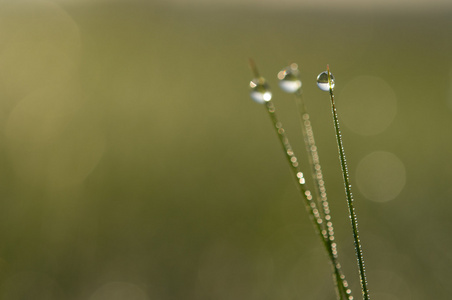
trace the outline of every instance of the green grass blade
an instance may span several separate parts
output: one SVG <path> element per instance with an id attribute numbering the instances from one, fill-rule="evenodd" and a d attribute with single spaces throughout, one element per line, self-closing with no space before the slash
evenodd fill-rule
<path id="1" fill-rule="evenodd" d="M 339 153 L 339 154 L 345 189 L 351 223 L 353 233 L 355 249 L 357 257 L 361 285 L 363 298 L 365 300 L 369 300 L 370 298 L 368 289 L 362 248 L 359 236 L 358 222 L 354 206 L 354 201 L 352 193 L 345 153 L 343 145 L 342 136 L 339 124 L 334 98 L 333 87 L 332 89 L 329 67 L 327 66 L 329 90 L 334 124 Z"/>
<path id="2" fill-rule="evenodd" d="M 329 250 L 328 253 L 333 270 L 336 286 L 336 291 L 340 300 L 345 299 L 352 300 L 353 298 L 351 290 L 341 268 L 338 257 L 337 244 L 335 243 L 334 228 L 330 213 L 328 199 L 317 147 L 315 142 L 314 133 L 310 119 L 301 91 L 296 92 L 296 102 L 300 118 L 302 131 L 311 168 L 312 175 L 315 185 L 315 192 L 318 204 L 322 209 L 321 216 L 324 221 L 323 234 L 327 240 Z"/>

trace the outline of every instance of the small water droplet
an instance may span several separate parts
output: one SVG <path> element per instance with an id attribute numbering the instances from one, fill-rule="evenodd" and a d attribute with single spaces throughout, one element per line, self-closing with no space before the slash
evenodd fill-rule
<path id="1" fill-rule="evenodd" d="M 256 78 L 251 81 L 250 84 L 251 91 L 250 93 L 250 97 L 256 102 L 261 104 L 270 101 L 272 97 L 272 94 L 270 90 L 269 86 L 264 78 L 260 77 L 261 78 Z"/>
<path id="2" fill-rule="evenodd" d="M 321 89 L 323 91 L 329 91 L 330 87 L 328 81 L 328 73 L 329 72 L 325 71 L 321 73 L 320 73 L 317 78 L 317 84 L 320 90 Z M 330 72 L 330 79 L 331 89 L 333 89 L 335 85 L 335 82 L 334 77 Z"/>
<path id="3" fill-rule="evenodd" d="M 294 93 L 298 91 L 301 87 L 302 85 L 301 79 L 300 81 L 299 76 L 298 65 L 294 63 L 279 72 L 277 76 L 279 80 L 279 85 L 282 90 L 288 93 Z"/>

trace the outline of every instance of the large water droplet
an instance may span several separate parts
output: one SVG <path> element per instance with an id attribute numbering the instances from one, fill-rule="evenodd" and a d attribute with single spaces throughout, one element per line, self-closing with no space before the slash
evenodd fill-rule
<path id="1" fill-rule="evenodd" d="M 256 102 L 261 104 L 270 101 L 272 97 L 272 94 L 270 90 L 269 86 L 264 78 L 260 77 L 261 78 L 256 78 L 251 81 L 250 84 L 251 91 L 250 93 L 250 97 Z"/>
<path id="2" fill-rule="evenodd" d="M 280 81 L 279 82 L 280 88 L 284 91 L 288 93 L 294 93 L 298 91 L 301 87 L 302 85 L 301 79 L 300 81 L 299 76 L 298 65 L 294 63 L 288 67 L 280 71 L 277 76 Z"/>
<path id="3" fill-rule="evenodd" d="M 329 91 L 330 89 L 330 85 L 331 83 L 331 89 L 333 89 L 335 85 L 334 77 L 330 72 L 330 84 L 328 82 L 328 71 L 323 71 L 325 72 L 320 73 L 317 78 L 317 84 L 320 90 L 321 89 L 323 91 Z"/>

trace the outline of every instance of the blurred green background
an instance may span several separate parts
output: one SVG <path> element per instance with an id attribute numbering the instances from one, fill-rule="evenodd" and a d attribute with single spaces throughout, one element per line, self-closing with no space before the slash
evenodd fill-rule
<path id="1" fill-rule="evenodd" d="M 336 78 L 335 94 L 355 196 L 371 294 L 374 299 L 448 299 L 451 293 L 452 243 L 452 187 L 452 7 L 428 2 L 371 5 L 315 3 L 237 1 L 233 4 L 197 1 L 145 2 L 125 1 L 0 1 L 0 299 L 139 300 L 194 299 L 335 299 L 328 260 L 307 216 L 270 121 L 263 107 L 250 99 L 248 83 L 252 76 L 246 61 L 252 56 L 273 88 L 275 106 L 302 161 L 305 156 L 293 97 L 278 90 L 276 73 L 293 61 L 300 65 L 305 100 L 310 111 L 328 190 L 341 261 L 356 299 L 360 299 L 359 282 L 328 97 L 315 86 L 315 77 L 329 65 Z"/>

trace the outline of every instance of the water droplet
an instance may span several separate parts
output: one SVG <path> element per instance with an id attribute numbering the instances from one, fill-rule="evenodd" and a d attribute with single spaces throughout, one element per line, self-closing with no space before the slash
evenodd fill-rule
<path id="1" fill-rule="evenodd" d="M 269 86 L 264 78 L 260 77 L 261 78 L 256 78 L 251 81 L 250 84 L 251 91 L 250 93 L 250 97 L 256 102 L 261 104 L 270 101 L 272 97 L 272 94 L 270 90 Z"/>
<path id="2" fill-rule="evenodd" d="M 279 80 L 279 85 L 282 90 L 288 93 L 294 93 L 298 91 L 301 87 L 302 85 L 301 79 L 300 81 L 299 76 L 298 65 L 294 63 L 279 72 L 277 76 L 280 81 Z"/>
<path id="3" fill-rule="evenodd" d="M 321 89 L 323 91 L 329 91 L 330 87 L 328 81 L 328 73 L 329 72 L 325 71 L 321 73 L 320 73 L 317 78 L 317 84 L 320 90 Z M 335 85 L 335 82 L 334 77 L 330 72 L 330 79 L 331 89 L 333 89 Z"/>

